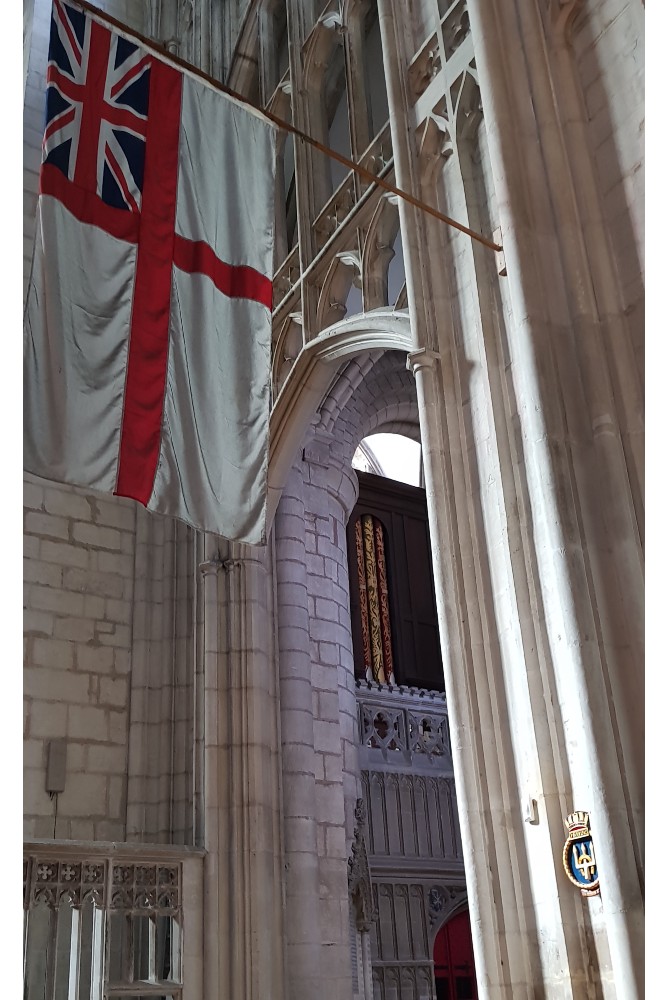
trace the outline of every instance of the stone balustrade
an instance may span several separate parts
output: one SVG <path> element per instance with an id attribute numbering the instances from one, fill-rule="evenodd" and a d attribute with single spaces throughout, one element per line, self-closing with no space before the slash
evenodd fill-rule
<path id="1" fill-rule="evenodd" d="M 451 770 L 451 751 L 446 700 L 443 693 L 413 687 L 385 685 L 356 680 L 361 766 L 378 766 L 382 761 L 392 767 L 406 765 Z"/>

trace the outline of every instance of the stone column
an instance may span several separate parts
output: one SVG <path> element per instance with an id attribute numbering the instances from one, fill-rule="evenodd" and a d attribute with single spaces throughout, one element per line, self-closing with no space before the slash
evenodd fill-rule
<path id="1" fill-rule="evenodd" d="M 571 800 L 569 773 L 553 755 L 560 721 L 545 688 L 545 655 L 536 631 L 534 583 L 523 548 L 527 533 L 521 512 L 525 499 L 513 428 L 506 414 L 513 412 L 505 375 L 508 359 L 504 336 L 506 319 L 501 308 L 508 281 L 497 274 L 498 258 L 489 249 L 430 218 L 423 220 L 434 266 L 432 284 L 442 290 L 437 307 L 440 359 L 418 351 L 411 359 L 426 399 L 438 406 L 450 429 L 444 457 L 452 469 L 459 558 L 450 543 L 448 558 L 460 567 L 461 587 L 458 598 L 471 652 L 468 685 L 469 718 L 458 720 L 466 728 L 465 743 L 476 741 L 474 767 L 480 775 L 473 815 L 462 812 L 463 823 L 477 829 L 489 822 L 493 837 L 487 860 L 496 883 L 491 894 L 480 895 L 480 939 L 487 940 L 483 950 L 497 955 L 499 944 L 508 956 L 492 960 L 499 984 L 506 980 L 514 994 L 520 982 L 540 980 L 551 990 L 561 979 L 563 962 L 573 983 L 596 979 L 581 933 L 586 917 L 577 893 L 558 892 L 564 877 L 561 861 L 564 803 Z M 478 88 L 469 79 L 450 119 L 428 119 L 419 154 L 422 198 L 476 231 L 490 231 L 487 212 L 494 212 L 495 197 L 485 155 L 485 128 Z M 539 800 L 538 817 L 525 821 L 527 803 Z M 533 873 L 539 873 L 540 891 L 533 891 Z M 432 365 L 434 378 L 427 378 L 425 365 Z M 464 683 L 458 670 L 452 682 Z"/>
<path id="2" fill-rule="evenodd" d="M 204 845 L 207 851 L 205 866 L 205 994 L 220 1000 L 252 1000 L 263 995 L 283 999 L 282 884 L 280 843 L 277 696 L 272 640 L 271 579 L 268 550 L 219 541 L 209 537 L 209 546 L 219 551 L 200 566 L 204 577 Z"/>
<path id="3" fill-rule="evenodd" d="M 285 942 L 287 993 L 289 1000 L 312 1000 L 321 993 L 319 898 L 319 871 L 317 838 L 313 702 L 311 675 L 308 597 L 302 472 L 297 464 L 290 475 L 277 510 L 274 527 L 278 629 L 285 882 Z"/>
<path id="4" fill-rule="evenodd" d="M 493 712 L 488 688 L 482 680 L 480 695 L 472 651 L 479 634 L 479 614 L 474 607 L 466 608 L 466 591 L 474 558 L 469 526 L 458 518 L 455 474 L 462 482 L 461 437 L 463 432 L 456 404 L 455 377 L 450 356 L 442 363 L 438 351 L 438 310 L 444 307 L 441 281 L 439 290 L 433 287 L 424 215 L 399 198 L 398 204 L 404 253 L 407 295 L 415 349 L 409 360 L 415 378 L 418 400 L 425 485 L 432 545 L 433 568 L 459 812 L 467 830 L 466 877 L 477 978 L 483 996 L 511 1000 L 530 996 L 525 958 L 525 944 L 511 924 L 516 918 L 516 902 L 511 883 L 511 863 L 506 831 L 496 838 L 493 819 L 502 815 L 503 806 L 497 756 L 488 763 L 492 771 L 487 782 L 483 736 L 493 732 Z M 385 66 L 397 186 L 419 195 L 419 175 L 412 145 L 407 82 L 402 70 L 402 12 L 392 0 L 377 0 Z M 505 890 L 514 908 L 508 911 L 508 928 L 502 921 L 500 911 Z"/>
<path id="5" fill-rule="evenodd" d="M 323 981 L 332 1000 L 349 1000 L 351 985 L 350 921 L 347 865 L 354 829 L 354 806 L 360 794 L 358 772 L 356 703 L 349 605 L 349 587 L 347 565 L 346 524 L 358 493 L 357 475 L 332 455 L 332 435 L 320 433 L 305 446 L 304 453 L 304 491 L 308 596 L 310 611 L 310 652 L 312 664 L 316 785 Z"/>
<path id="6" fill-rule="evenodd" d="M 435 308 L 425 220 L 399 202 L 406 257 L 407 290 L 416 349 L 411 358 L 417 388 L 441 634 L 459 804 L 468 833 L 467 878 L 479 988 L 492 997 L 530 996 L 537 981 L 553 996 L 576 996 L 578 989 L 594 987 L 596 960 L 602 976 L 610 974 L 604 954 L 608 941 L 615 980 L 634 998 L 642 959 L 637 955 L 641 903 L 625 782 L 629 773 L 618 747 L 624 736 L 615 700 L 623 665 L 631 670 L 629 649 L 616 639 L 621 608 L 612 579 L 623 565 L 637 579 L 630 492 L 620 450 L 590 291 L 587 260 L 577 253 L 577 217 L 567 205 L 566 162 L 545 170 L 542 148 L 556 142 L 558 124 L 546 105 L 554 90 L 542 65 L 544 41 L 536 30 L 534 5 L 469 3 L 507 269 L 511 314 L 507 317 L 510 365 L 502 376 L 505 396 L 496 394 L 491 429 L 502 445 L 503 470 L 516 469 L 504 500 L 525 663 L 493 661 L 483 629 L 493 618 L 484 600 L 504 600 L 498 591 L 475 593 L 478 557 L 489 545 L 506 546 L 507 539 L 475 517 L 462 494 L 460 474 L 467 451 L 481 445 L 467 431 L 457 396 L 462 380 L 452 368 L 455 351 L 437 330 L 443 321 Z M 588 808 L 606 865 L 602 900 L 582 901 L 575 895 L 559 905 L 569 924 L 561 927 L 557 912 L 549 916 L 553 942 L 535 936 L 534 916 L 552 910 L 529 875 L 547 863 L 550 881 L 558 886 L 560 842 L 557 818 L 574 808 Z M 398 185 L 419 194 L 419 183 L 407 109 L 409 103 L 400 54 L 400 4 L 379 0 Z M 520 833 L 522 807 L 515 767 L 542 783 L 549 836 Z M 538 739 L 510 738 L 502 699 L 528 682 L 533 715 L 526 719 Z M 602 940 L 596 958 L 583 933 L 591 917 Z M 591 448 L 591 426 L 611 439 Z M 599 472 L 608 492 L 619 491 L 612 500 L 601 498 Z M 607 521 L 621 530 L 605 538 L 601 526 Z M 617 553 L 604 574 L 606 548 Z M 488 751 L 490 740 L 498 745 L 496 761 Z M 556 246 L 563 223 L 563 247 Z M 518 516 L 511 499 L 516 488 Z M 532 934 L 520 934 L 523 921 Z M 558 254 L 572 255 L 564 265 Z"/>
<path id="7" fill-rule="evenodd" d="M 644 741 L 644 683 L 639 681 L 643 671 L 644 641 L 643 603 L 644 427 L 644 405 L 641 376 L 637 368 L 626 313 L 626 306 L 619 282 L 603 209 L 601 194 L 591 155 L 587 151 L 588 115 L 584 105 L 569 39 L 570 20 L 580 9 L 582 0 L 572 0 L 552 29 L 554 73 L 560 111 L 562 140 L 559 152 L 566 155 L 577 203 L 573 204 L 572 189 L 565 191 L 570 206 L 559 208 L 559 214 L 569 214 L 568 242 L 564 257 L 572 270 L 571 281 L 587 263 L 590 267 L 590 282 L 586 287 L 586 308 L 589 314 L 600 319 L 600 330 L 594 338 L 595 350 L 587 359 L 586 388 L 598 379 L 605 398 L 596 402 L 593 424 L 596 448 L 604 448 L 609 471 L 621 464 L 619 480 L 622 487 L 596 490 L 604 508 L 604 522 L 614 525 L 615 539 L 626 549 L 616 609 L 606 617 L 619 646 L 635 650 L 634 666 L 612 660 L 615 709 L 628 772 L 628 796 L 635 810 L 636 848 L 639 858 L 643 855 Z M 637 8 L 635 15 L 642 22 L 636 29 L 641 35 L 644 13 Z M 608 579 L 617 575 L 612 565 L 603 570 Z M 583 346 L 587 339 L 584 327 L 576 336 Z M 543 89 L 543 100 L 549 100 L 554 88 Z M 559 196 L 563 199 L 562 185 L 557 185 Z"/>
<path id="8" fill-rule="evenodd" d="M 224 904 L 220 893 L 220 819 L 219 815 L 220 795 L 218 776 L 218 663 L 220 647 L 219 597 L 218 590 L 222 561 L 217 555 L 199 565 L 204 581 L 203 616 L 204 699 L 203 742 L 203 845 L 206 851 L 204 862 L 204 980 L 206 996 L 221 998 L 220 967 L 219 951 L 226 953 L 227 940 L 218 942 L 221 926 L 221 908 Z"/>
<path id="9" fill-rule="evenodd" d="M 552 651 L 555 685 L 562 712 L 575 807 L 590 810 L 602 882 L 603 917 L 616 987 L 628 1000 L 643 995 L 643 901 L 626 786 L 627 772 L 614 701 L 615 672 L 633 668 L 632 652 L 613 635 L 613 615 L 627 613 L 626 643 L 633 645 L 632 629 L 640 611 L 614 594 L 613 584 L 600 569 L 603 546 L 611 545 L 611 567 L 629 577 L 631 593 L 643 586 L 632 494 L 618 429 L 618 415 L 609 385 L 609 371 L 589 263 L 581 247 L 580 223 L 560 131 L 560 117 L 535 6 L 468 0 L 482 99 L 487 112 L 489 150 L 496 187 L 513 314 L 510 338 L 514 358 L 514 385 L 521 422 L 528 489 L 531 498 L 536 564 L 546 596 L 544 636 Z M 606 520 L 610 534 L 599 530 Z"/>
<path id="10" fill-rule="evenodd" d="M 360 795 L 358 757 L 357 709 L 351 627 L 346 526 L 357 499 L 359 487 L 356 473 L 332 452 L 330 434 L 320 433 L 304 448 L 306 488 L 306 518 L 314 520 L 314 530 L 307 540 L 309 566 L 308 585 L 312 606 L 310 624 L 311 646 L 314 674 L 321 682 L 324 695 L 337 689 L 337 707 L 331 718 L 339 727 L 342 768 L 339 778 L 342 782 L 344 794 L 346 858 L 349 852 L 354 830 L 354 808 Z M 324 763 L 326 781 L 334 778 Z M 338 768 L 339 764 L 332 760 L 328 766 Z"/>
<path id="11" fill-rule="evenodd" d="M 300 268 L 303 275 L 316 256 L 317 249 L 312 223 L 325 197 L 321 192 L 323 163 L 320 155 L 309 145 L 294 138 L 294 145 L 298 240 Z M 287 0 L 286 4 L 289 47 L 290 80 L 293 95 L 307 95 L 307 87 L 303 71 L 304 61 L 303 46 L 315 20 L 312 0 L 305 4 L 302 0 Z M 304 282 L 301 289 L 301 309 L 305 339 L 309 338 L 316 327 L 317 293 L 312 283 Z M 294 125 L 309 135 L 315 135 L 309 100 L 295 98 L 292 105 L 292 120 Z"/>

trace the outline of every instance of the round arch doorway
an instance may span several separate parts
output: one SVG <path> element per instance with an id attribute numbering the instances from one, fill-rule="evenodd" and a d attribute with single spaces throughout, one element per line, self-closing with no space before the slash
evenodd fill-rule
<path id="1" fill-rule="evenodd" d="M 478 1000 L 473 954 L 469 914 L 467 908 L 454 916 L 441 927 L 435 938 L 433 950 L 436 991 L 436 1000 Z"/>

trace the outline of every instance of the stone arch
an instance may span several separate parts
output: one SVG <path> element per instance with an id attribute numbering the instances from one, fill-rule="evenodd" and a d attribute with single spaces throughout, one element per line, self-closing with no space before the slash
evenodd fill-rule
<path id="1" fill-rule="evenodd" d="M 433 973 L 436 985 L 444 988 L 447 996 L 454 985 L 457 996 L 462 986 L 466 996 L 478 996 L 477 991 L 473 985 L 476 979 L 475 961 L 473 951 L 471 923 L 466 890 L 462 888 L 450 889 L 445 890 L 450 896 L 446 914 L 433 928 L 429 936 L 429 949 L 430 957 L 433 962 Z M 468 979 L 468 990 L 464 985 Z"/>
<path id="2" fill-rule="evenodd" d="M 404 354 L 394 351 L 384 353 L 370 368 L 357 388 L 350 393 L 336 415 L 328 413 L 326 422 L 318 425 L 333 435 L 332 450 L 343 465 L 350 465 L 354 452 L 361 440 L 370 434 L 401 428 L 400 433 L 407 429 L 412 439 L 419 440 L 419 426 L 416 390 L 413 377 L 406 369 Z"/>
<path id="3" fill-rule="evenodd" d="M 268 481 L 268 521 L 270 525 L 283 489 L 298 452 L 313 429 L 313 418 L 322 408 L 331 392 L 347 393 L 346 377 L 338 376 L 344 363 L 386 351 L 397 351 L 406 354 L 413 348 L 409 315 L 385 308 L 354 316 L 331 327 L 307 344 L 293 363 L 280 391 L 271 415 L 270 451 Z M 387 422 L 403 419 L 399 413 L 386 413 Z"/>
<path id="4" fill-rule="evenodd" d="M 432 953 L 434 942 L 439 932 L 450 920 L 469 908 L 467 890 L 463 887 L 445 887 L 436 885 L 429 888 L 429 922 L 428 943 L 430 952 Z M 435 889 L 441 893 L 442 907 L 436 914 L 431 899 L 431 894 Z"/>

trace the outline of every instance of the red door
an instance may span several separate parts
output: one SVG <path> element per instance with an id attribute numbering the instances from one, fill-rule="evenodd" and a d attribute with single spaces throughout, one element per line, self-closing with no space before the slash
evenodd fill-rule
<path id="1" fill-rule="evenodd" d="M 477 1000 L 477 994 L 469 913 L 465 910 L 455 916 L 442 927 L 435 938 L 434 947 L 434 955 L 436 994 L 437 1000 Z"/>

